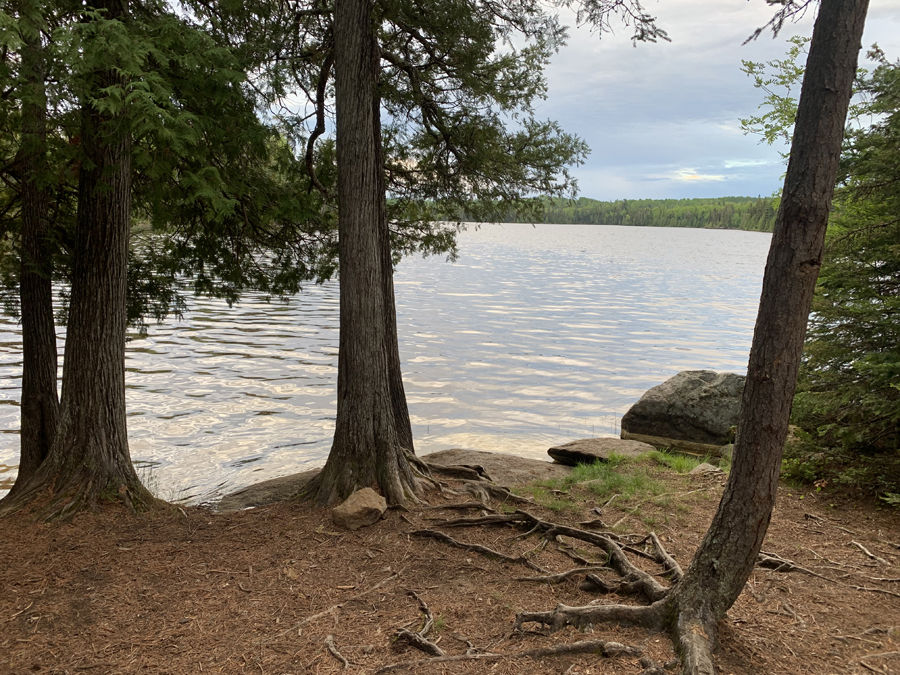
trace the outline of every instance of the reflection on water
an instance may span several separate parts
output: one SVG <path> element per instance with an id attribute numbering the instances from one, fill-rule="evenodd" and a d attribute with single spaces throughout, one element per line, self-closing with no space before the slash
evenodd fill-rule
<path id="1" fill-rule="evenodd" d="M 460 234 L 460 259 L 452 265 L 439 258 L 403 260 L 395 278 L 404 375 L 418 453 L 463 446 L 545 458 L 546 447 L 569 438 L 616 434 L 621 415 L 647 388 L 686 368 L 745 371 L 769 236 L 748 232 L 602 226 L 530 225 L 489 225 Z M 335 409 L 338 308 L 337 283 L 308 288 L 288 303 L 267 302 L 253 294 L 231 309 L 222 301 L 195 298 L 184 321 L 169 321 L 128 344 L 126 367 L 130 448 L 144 475 L 164 498 L 206 499 L 253 482 L 306 469 L 324 462 L 330 445 Z M 18 450 L 18 404 L 21 369 L 21 335 L 17 324 L 3 317 L 0 330 L 0 491 L 8 489 Z"/>

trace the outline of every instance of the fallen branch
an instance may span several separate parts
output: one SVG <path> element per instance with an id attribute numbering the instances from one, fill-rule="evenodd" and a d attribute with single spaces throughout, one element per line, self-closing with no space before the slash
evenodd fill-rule
<path id="1" fill-rule="evenodd" d="M 895 592 L 882 589 L 867 587 L 863 586 L 847 585 L 851 588 L 861 591 L 877 593 L 885 594 L 891 596 L 900 598 L 900 593 Z"/>
<path id="2" fill-rule="evenodd" d="M 859 549 L 869 558 L 883 565 L 888 566 L 891 564 L 882 558 L 870 552 L 868 549 L 858 542 L 854 541 L 851 541 L 850 544 L 857 547 Z"/>
<path id="3" fill-rule="evenodd" d="M 589 640 L 543 648 L 539 648 L 509 653 L 483 653 L 455 655 L 391 664 L 375 671 L 374 675 L 420 666 L 463 661 L 493 661 L 510 658 L 537 658 L 575 654 L 595 653 L 609 658 L 621 655 L 636 656 L 643 652 L 640 648 L 628 646 L 615 642 L 610 642 L 599 640 Z"/>

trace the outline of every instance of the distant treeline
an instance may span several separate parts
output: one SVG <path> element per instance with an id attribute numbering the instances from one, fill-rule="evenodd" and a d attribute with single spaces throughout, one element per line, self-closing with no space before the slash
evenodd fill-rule
<path id="1" fill-rule="evenodd" d="M 774 227 L 777 203 L 773 198 L 727 197 L 711 199 L 620 200 L 614 201 L 600 201 L 582 197 L 575 201 L 556 199 L 546 201 L 543 222 L 565 224 L 588 224 L 733 229 L 771 232 Z M 506 222 L 517 222 L 513 217 Z"/>

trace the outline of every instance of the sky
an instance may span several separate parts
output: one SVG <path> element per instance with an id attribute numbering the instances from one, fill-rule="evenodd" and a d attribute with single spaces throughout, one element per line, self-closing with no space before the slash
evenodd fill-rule
<path id="1" fill-rule="evenodd" d="M 596 199 L 674 198 L 770 195 L 781 187 L 784 166 L 779 153 L 787 148 L 762 145 L 757 137 L 742 134 L 739 118 L 755 115 L 764 95 L 740 69 L 742 59 L 759 62 L 782 58 L 788 49 L 787 38 L 793 35 L 811 36 L 815 12 L 811 11 L 798 23 L 787 24 L 775 40 L 769 31 L 745 46 L 744 39 L 770 19 L 774 11 L 762 0 L 648 0 L 644 6 L 673 41 L 632 46 L 630 29 L 622 27 L 600 38 L 586 28 L 571 28 L 569 43 L 555 56 L 546 72 L 549 83 L 548 98 L 537 107 L 538 117 L 558 120 L 565 131 L 579 135 L 592 149 L 586 163 L 572 171 L 579 181 L 579 195 Z M 900 0 L 871 0 L 863 43 L 865 52 L 876 41 L 892 62 L 900 57 Z M 563 14 L 564 22 L 574 26 L 574 16 Z"/>

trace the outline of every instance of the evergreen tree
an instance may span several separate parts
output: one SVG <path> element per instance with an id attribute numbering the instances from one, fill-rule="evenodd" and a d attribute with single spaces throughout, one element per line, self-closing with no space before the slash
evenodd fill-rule
<path id="1" fill-rule="evenodd" d="M 837 193 L 839 199 L 829 236 L 828 251 L 819 280 L 793 419 L 806 433 L 809 447 L 837 450 L 837 456 L 817 455 L 823 464 L 813 469 L 816 478 L 837 474 L 857 455 L 893 458 L 900 447 L 900 314 L 900 152 L 900 62 L 890 63 L 878 49 L 869 52 L 878 66 L 859 80 L 859 89 L 868 96 L 867 111 L 873 115 L 873 124 L 849 131 L 842 162 L 842 174 Z M 894 494 L 900 491 L 897 462 L 881 461 L 878 470 L 860 470 L 859 481 L 875 492 Z M 828 467 L 828 459 L 835 459 L 836 466 Z"/>

